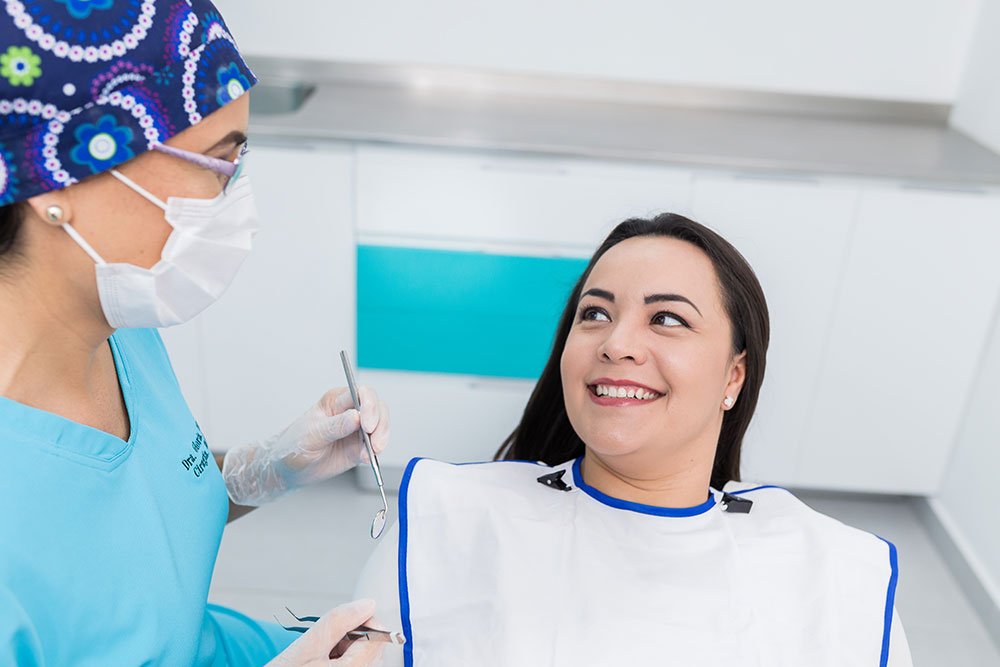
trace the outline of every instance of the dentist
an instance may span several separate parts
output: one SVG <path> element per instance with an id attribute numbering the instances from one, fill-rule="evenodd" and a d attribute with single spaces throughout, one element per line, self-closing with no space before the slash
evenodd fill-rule
<path id="1" fill-rule="evenodd" d="M 378 645 L 357 641 L 341 659 L 329 660 L 330 649 L 350 630 L 372 619 L 374 604 L 365 600 L 333 610 L 302 637 L 206 602 L 211 575 L 226 520 L 300 486 L 336 475 L 365 460 L 358 429 L 369 431 L 376 451 L 385 448 L 389 433 L 388 412 L 373 391 L 363 389 L 360 415 L 345 387 L 331 391 L 281 434 L 230 449 L 219 467 L 182 395 L 157 329 L 186 322 L 222 296 L 250 250 L 258 219 L 247 174 L 248 91 L 255 82 L 218 10 L 207 0 L 8 0 L 0 14 L 0 665 L 265 665 L 368 665 L 378 659 Z"/>

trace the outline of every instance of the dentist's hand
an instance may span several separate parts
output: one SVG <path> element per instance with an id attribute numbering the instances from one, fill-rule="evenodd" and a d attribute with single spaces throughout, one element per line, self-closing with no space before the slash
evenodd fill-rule
<path id="1" fill-rule="evenodd" d="M 361 413 L 354 409 L 350 391 L 345 387 L 329 391 L 311 408 L 282 432 L 264 441 L 248 444 L 229 450 L 225 455 L 222 471 L 231 500 L 237 505 L 258 506 L 276 498 L 291 489 L 337 475 L 361 463 L 368 464 L 368 456 L 359 431 L 360 427 L 369 433 L 373 448 L 378 454 L 387 447 L 389 435 L 389 410 L 370 387 L 362 386 L 359 390 Z"/>
<path id="2" fill-rule="evenodd" d="M 361 625 L 377 626 L 377 621 L 372 618 L 376 604 L 371 600 L 360 600 L 335 608 L 329 612 L 284 651 L 267 664 L 266 667 L 318 667 L 322 666 L 365 667 L 381 664 L 381 657 L 384 643 L 363 640 L 353 641 L 341 657 L 334 659 L 329 658 L 335 646 L 344 639 L 347 633 Z"/>

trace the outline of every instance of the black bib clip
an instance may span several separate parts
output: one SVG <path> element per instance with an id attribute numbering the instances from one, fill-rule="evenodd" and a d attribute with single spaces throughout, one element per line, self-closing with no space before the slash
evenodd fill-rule
<path id="1" fill-rule="evenodd" d="M 573 488 L 565 483 L 562 479 L 566 471 L 565 469 L 541 476 L 536 480 L 540 483 L 551 488 L 561 491 L 569 491 Z"/>
<path id="2" fill-rule="evenodd" d="M 723 497 L 721 502 L 723 511 L 733 513 L 750 513 L 753 504 L 752 500 L 723 492 Z"/>

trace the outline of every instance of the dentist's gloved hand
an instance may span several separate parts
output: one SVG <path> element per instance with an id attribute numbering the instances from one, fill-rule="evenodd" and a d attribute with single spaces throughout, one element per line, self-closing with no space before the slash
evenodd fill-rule
<path id="1" fill-rule="evenodd" d="M 370 435 L 373 448 L 378 454 L 386 448 L 389 436 L 389 417 L 387 408 L 371 388 L 362 385 L 359 389 L 361 415 L 354 409 L 350 391 L 345 387 L 329 391 L 311 409 L 280 433 L 266 440 L 237 447 L 228 451 L 223 462 L 222 472 L 231 500 L 237 505 L 257 506 L 272 500 L 289 490 L 337 475 L 361 463 L 368 464 L 368 456 L 358 428 L 364 428 Z"/>
<path id="2" fill-rule="evenodd" d="M 367 667 L 381 664 L 381 657 L 384 643 L 362 640 L 352 642 L 343 654 L 334 660 L 329 657 L 332 651 L 345 637 L 348 632 L 363 624 L 372 627 L 377 627 L 378 623 L 372 616 L 376 604 L 371 600 L 360 600 L 336 608 L 325 615 L 298 639 L 266 665 L 266 667 L 318 667 L 322 666 Z"/>

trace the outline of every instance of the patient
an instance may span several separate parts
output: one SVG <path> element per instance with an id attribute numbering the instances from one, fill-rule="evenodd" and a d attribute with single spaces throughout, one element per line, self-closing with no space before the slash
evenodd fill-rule
<path id="1" fill-rule="evenodd" d="M 356 594 L 377 599 L 380 618 L 410 638 L 403 651 L 385 651 L 385 663 L 440 667 L 563 665 L 721 665 L 874 667 L 911 665 L 907 642 L 895 610 L 896 550 L 890 543 L 814 511 L 783 488 L 740 482 L 741 441 L 754 413 L 764 373 L 770 326 L 765 298 L 750 265 L 729 243 L 701 224 L 667 213 L 651 220 L 632 219 L 620 224 L 597 250 L 569 298 L 558 327 L 551 355 L 517 426 L 491 463 L 464 466 L 417 459 L 408 465 L 399 495 L 399 524 L 387 533 L 365 568 Z"/>

